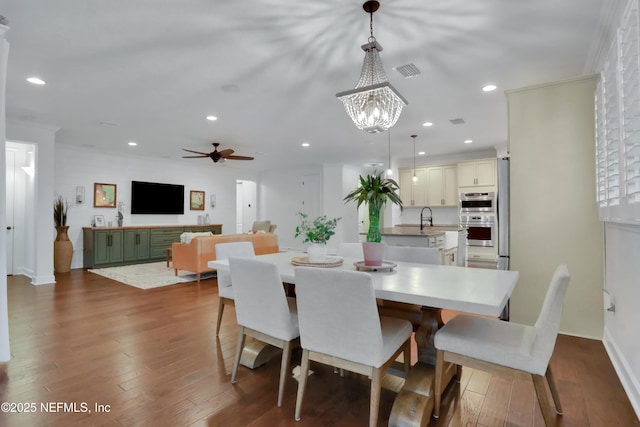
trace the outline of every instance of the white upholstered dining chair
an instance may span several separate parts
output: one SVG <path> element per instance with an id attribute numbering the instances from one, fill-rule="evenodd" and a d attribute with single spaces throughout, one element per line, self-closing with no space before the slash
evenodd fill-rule
<path id="1" fill-rule="evenodd" d="M 436 248 L 401 246 L 393 246 L 386 244 L 385 249 L 385 260 L 407 262 L 426 264 L 440 264 L 440 249 Z"/>
<path id="2" fill-rule="evenodd" d="M 286 297 L 283 285 L 276 265 L 255 259 L 230 257 L 229 262 L 234 291 L 237 322 L 240 327 L 235 359 L 232 374 L 231 382 L 235 384 L 242 351 L 244 347 L 245 337 L 248 336 L 283 349 L 281 363 L 278 397 L 278 407 L 282 406 L 282 401 L 292 349 L 299 345 L 299 331 L 295 300 Z"/>
<path id="3" fill-rule="evenodd" d="M 570 279 L 569 272 L 566 265 L 560 265 L 555 271 L 550 284 L 539 316 L 534 326 L 512 323 L 494 319 L 461 314 L 454 317 L 435 334 L 434 342 L 436 349 L 435 397 L 434 417 L 438 417 L 440 412 L 444 361 L 492 373 L 500 373 L 507 372 L 521 378 L 532 379 L 540 407 L 547 427 L 555 424 L 555 417 L 550 410 L 550 403 L 544 382 L 548 383 L 557 414 L 562 414 L 559 397 L 549 363 L 555 344 L 559 328 L 566 292 Z"/>
<path id="4" fill-rule="evenodd" d="M 308 378 L 310 360 L 371 377 L 369 426 L 377 426 L 382 375 L 400 354 L 404 352 L 405 371 L 408 372 L 410 363 L 410 338 L 413 326 L 407 321 L 393 318 L 379 317 L 376 306 L 372 277 L 367 273 L 338 269 L 303 267 L 295 267 L 295 277 L 301 345 L 303 350 L 295 413 L 296 421 L 300 419 L 305 388 Z"/>
<path id="5" fill-rule="evenodd" d="M 217 320 L 216 329 L 216 335 L 218 337 L 225 305 L 234 305 L 234 294 L 231 280 L 230 271 L 217 270 L 217 278 L 219 299 Z M 250 242 L 230 242 L 228 243 L 220 243 L 215 245 L 216 259 L 227 259 L 232 256 L 239 257 L 255 257 L 254 245 Z"/>
<path id="6" fill-rule="evenodd" d="M 401 246 L 393 246 L 385 243 L 385 260 L 403 262 L 408 262 L 433 265 L 440 264 L 440 249 L 436 248 Z M 415 324 L 419 324 L 422 317 L 422 306 L 415 304 L 411 304 L 380 300 L 378 303 L 380 315 L 401 318 L 408 320 Z"/>
<path id="7" fill-rule="evenodd" d="M 339 242 L 337 250 L 337 255 L 346 258 L 354 258 L 352 259 L 362 260 L 364 257 L 362 243 L 358 242 L 357 243 L 347 242 Z"/>

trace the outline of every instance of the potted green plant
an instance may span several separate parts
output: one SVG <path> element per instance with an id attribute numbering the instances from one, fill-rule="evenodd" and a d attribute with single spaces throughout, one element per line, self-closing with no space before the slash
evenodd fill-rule
<path id="1" fill-rule="evenodd" d="M 399 186 L 395 180 L 388 178 L 384 178 L 382 173 L 374 173 L 364 177 L 360 175 L 360 186 L 344 197 L 344 202 L 356 201 L 359 208 L 364 202 L 368 206 L 369 220 L 369 229 L 366 238 L 366 242 L 363 242 L 363 250 L 365 257 L 365 265 L 381 266 L 384 255 L 384 246 L 381 242 L 380 225 L 380 212 L 383 206 L 389 201 L 402 207 L 402 202 L 398 194 Z"/>
<path id="2" fill-rule="evenodd" d="M 60 273 L 70 271 L 73 252 L 73 246 L 68 236 L 67 218 L 70 205 L 62 196 L 58 195 L 54 200 L 53 209 L 54 224 L 57 234 L 54 244 L 54 271 Z"/>
<path id="3" fill-rule="evenodd" d="M 326 261 L 326 244 L 330 237 L 335 234 L 335 229 L 340 218 L 328 219 L 326 215 L 322 215 L 311 221 L 306 213 L 300 212 L 298 214 L 302 222 L 295 229 L 295 237 L 304 236 L 303 243 L 311 243 L 307 250 L 309 263 L 321 263 Z"/>

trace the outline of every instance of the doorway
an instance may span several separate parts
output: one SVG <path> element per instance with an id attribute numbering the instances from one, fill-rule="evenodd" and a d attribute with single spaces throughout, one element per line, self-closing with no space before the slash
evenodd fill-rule
<path id="1" fill-rule="evenodd" d="M 256 204 L 257 198 L 257 187 L 256 183 L 252 181 L 238 180 L 236 188 L 236 233 L 240 234 L 250 230 L 257 217 L 257 208 Z"/>
<path id="2" fill-rule="evenodd" d="M 7 274 L 26 274 L 29 270 L 28 265 L 33 261 L 26 258 L 27 249 L 27 240 L 32 237 L 32 233 L 26 233 L 29 228 L 29 223 L 33 224 L 33 210 L 34 203 L 33 196 L 35 192 L 35 144 L 21 143 L 7 141 L 5 147 L 6 167 L 5 171 L 6 179 L 6 196 L 5 200 L 6 218 L 6 238 Z"/>

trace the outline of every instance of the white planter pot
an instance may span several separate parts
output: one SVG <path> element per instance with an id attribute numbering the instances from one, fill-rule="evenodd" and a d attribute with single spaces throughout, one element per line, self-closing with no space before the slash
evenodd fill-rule
<path id="1" fill-rule="evenodd" d="M 326 244 L 320 243 L 313 243 L 307 248 L 308 259 L 310 263 L 323 263 L 326 261 L 326 257 L 327 249 Z"/>
<path id="2" fill-rule="evenodd" d="M 385 247 L 384 243 L 370 242 L 362 242 L 363 248 L 364 257 L 364 261 L 366 266 L 381 266 L 384 258 L 385 252 Z"/>

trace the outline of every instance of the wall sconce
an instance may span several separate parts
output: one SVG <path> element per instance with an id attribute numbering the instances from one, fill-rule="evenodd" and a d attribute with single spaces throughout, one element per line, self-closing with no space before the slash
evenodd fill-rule
<path id="1" fill-rule="evenodd" d="M 85 190 L 84 186 L 77 186 L 76 189 L 76 204 L 80 204 L 84 203 Z"/>
<path id="2" fill-rule="evenodd" d="M 217 195 L 214 194 L 210 195 L 210 205 L 211 207 L 215 207 L 216 203 L 216 196 Z"/>

